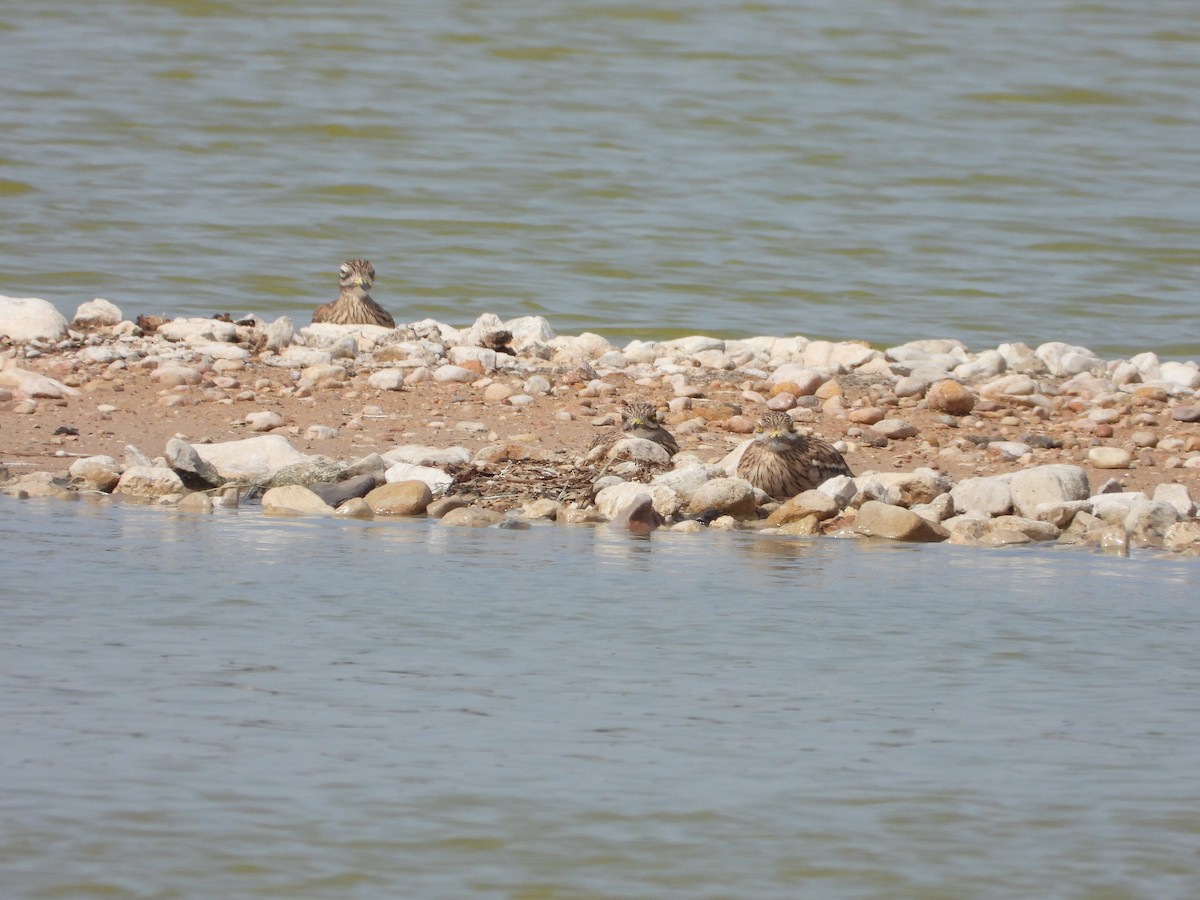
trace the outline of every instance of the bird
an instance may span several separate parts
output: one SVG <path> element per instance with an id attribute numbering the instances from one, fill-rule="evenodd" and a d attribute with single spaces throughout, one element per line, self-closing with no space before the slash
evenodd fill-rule
<path id="1" fill-rule="evenodd" d="M 622 407 L 622 421 L 620 426 L 609 430 L 596 436 L 589 449 L 587 459 L 596 459 L 607 455 L 618 441 L 627 438 L 642 438 L 660 445 L 672 456 L 679 451 L 678 443 L 661 423 L 656 409 L 651 403 L 627 402 Z"/>
<path id="2" fill-rule="evenodd" d="M 335 300 L 317 307 L 312 316 L 312 323 L 353 324 L 366 324 L 394 328 L 395 323 L 391 315 L 368 295 L 375 278 L 375 269 L 369 261 L 364 259 L 352 259 L 340 265 L 339 274 L 340 294 Z"/>
<path id="3" fill-rule="evenodd" d="M 817 437 L 795 433 L 793 418 L 784 412 L 769 412 L 761 417 L 756 426 L 756 436 L 747 446 L 737 465 L 736 474 L 775 499 L 788 499 L 806 490 L 814 489 L 827 480 L 840 475 L 853 476 L 842 455 L 832 445 Z"/>

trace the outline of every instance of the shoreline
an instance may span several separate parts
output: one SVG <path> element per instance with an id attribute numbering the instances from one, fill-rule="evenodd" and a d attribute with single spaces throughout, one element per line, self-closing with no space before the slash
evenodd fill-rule
<path id="1" fill-rule="evenodd" d="M 429 320 L 397 327 L 323 325 L 295 327 L 288 318 L 129 320 L 107 300 L 83 304 L 70 323 L 45 301 L 0 299 L 0 480 L 8 494 L 98 489 L 164 504 L 179 503 L 191 491 L 158 484 L 90 482 L 79 475 L 79 460 L 110 457 L 118 480 L 133 467 L 177 471 L 161 459 L 172 439 L 204 456 L 211 448 L 271 435 L 289 445 L 292 463 L 311 455 L 356 464 L 378 482 L 401 483 L 399 464 L 418 465 L 439 513 L 455 498 L 487 525 L 524 506 L 525 517 L 604 522 L 640 492 L 613 479 L 643 484 L 659 514 L 621 527 L 780 529 L 795 534 L 860 534 L 994 546 L 1038 540 L 1075 540 L 1126 553 L 1130 545 L 1199 552 L 1200 536 L 1194 501 L 1200 497 L 1200 366 L 1143 353 L 1126 360 L 1103 360 L 1084 348 L 1054 342 L 1034 348 L 1012 343 L 974 353 L 952 339 L 917 341 L 880 351 L 861 341 L 812 341 L 799 336 L 725 340 L 701 336 L 613 345 L 600 335 L 559 336 L 541 316 L 504 321 L 486 314 L 465 330 Z M 756 418 L 770 409 L 789 413 L 801 428 L 835 444 L 856 476 L 851 485 L 821 487 L 836 504 L 808 502 L 716 501 L 702 513 L 692 503 L 701 482 L 734 481 L 716 467 L 752 433 Z M 598 430 L 614 426 L 624 400 L 647 401 L 660 409 L 681 450 L 670 464 L 614 460 L 591 466 L 580 463 Z M 1002 495 L 1007 482 L 1050 468 L 1082 472 L 1087 487 L 1038 501 L 1058 506 L 1041 510 Z M 204 498 L 230 499 L 229 492 L 192 479 Z M 894 523 L 871 524 L 880 505 Z M 595 477 L 611 489 L 592 497 Z"/>

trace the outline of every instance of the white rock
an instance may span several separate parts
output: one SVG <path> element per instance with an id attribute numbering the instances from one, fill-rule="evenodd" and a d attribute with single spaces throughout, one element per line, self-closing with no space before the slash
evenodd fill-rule
<path id="1" fill-rule="evenodd" d="M 980 354 L 976 359 L 960 364 L 953 369 L 951 374 L 956 378 L 962 380 L 976 380 L 995 377 L 1007 370 L 1007 365 L 1002 355 L 996 350 L 987 350 Z"/>
<path id="2" fill-rule="evenodd" d="M 884 359 L 883 353 L 859 342 L 849 341 L 835 344 L 832 348 L 830 354 L 830 363 L 833 367 L 849 370 L 859 369 L 876 361 Z"/>
<path id="3" fill-rule="evenodd" d="M 325 365 L 331 363 L 332 357 L 328 351 L 292 345 L 287 347 L 277 356 L 267 360 L 273 366 L 304 369 L 319 365 Z"/>
<path id="4" fill-rule="evenodd" d="M 1163 501 L 1145 500 L 1132 504 L 1122 523 L 1133 541 L 1140 544 L 1160 545 L 1167 530 L 1179 520 L 1178 512 L 1171 504 Z"/>
<path id="5" fill-rule="evenodd" d="M 602 489 L 596 494 L 595 501 L 597 510 L 607 518 L 611 519 L 633 501 L 636 496 L 643 494 L 651 496 L 653 508 L 666 518 L 676 515 L 684 500 L 673 490 L 665 485 L 655 484 L 650 485 L 634 482 L 622 482 Z"/>
<path id="6" fill-rule="evenodd" d="M 1058 376 L 1070 376 L 1089 371 L 1098 371 L 1104 369 L 1104 361 L 1087 348 L 1069 345 L 1062 342 L 1049 342 L 1039 346 L 1035 351 L 1035 355 L 1044 363 L 1051 374 Z"/>
<path id="7" fill-rule="evenodd" d="M 659 345 L 670 352 L 679 354 L 687 358 L 691 358 L 702 352 L 715 350 L 723 353 L 726 345 L 724 340 L 707 336 L 696 335 L 663 342 Z"/>
<path id="8" fill-rule="evenodd" d="M 1110 524 L 1123 523 L 1130 510 L 1137 504 L 1148 502 L 1149 498 L 1142 492 L 1136 491 L 1097 494 L 1089 498 L 1092 505 L 1092 511 L 1095 516 Z"/>
<path id="9" fill-rule="evenodd" d="M 102 327 L 116 325 L 122 321 L 122 314 L 120 309 L 108 300 L 97 298 L 78 306 L 73 319 L 73 324 L 80 327 Z"/>
<path id="10" fill-rule="evenodd" d="M 314 323 L 300 328 L 300 334 L 306 344 L 311 348 L 331 349 L 349 337 L 355 340 L 358 347 L 372 349 L 385 339 L 393 334 L 395 330 L 383 326 L 367 324 L 350 324 Z"/>
<path id="11" fill-rule="evenodd" d="M 1018 441 L 993 441 L 987 445 L 987 452 L 1001 456 L 1001 460 L 1010 461 L 1017 460 L 1032 452 L 1032 447 L 1028 444 Z"/>
<path id="12" fill-rule="evenodd" d="M 533 375 L 525 381 L 523 388 L 524 392 L 529 395 L 538 396 L 549 394 L 551 390 L 551 385 L 548 379 L 542 375 Z"/>
<path id="13" fill-rule="evenodd" d="M 435 369 L 432 374 L 433 380 L 440 383 L 469 383 L 475 381 L 479 376 L 475 373 L 460 366 L 445 364 Z"/>
<path id="14" fill-rule="evenodd" d="M 1161 377 L 1160 360 L 1156 353 L 1150 352 L 1143 352 L 1129 359 L 1128 363 L 1134 367 L 1141 376 L 1140 380 L 1156 380 Z"/>
<path id="15" fill-rule="evenodd" d="M 179 476 L 170 468 L 135 466 L 126 469 L 121 476 L 115 488 L 114 493 L 147 498 L 156 498 L 171 494 L 182 493 L 186 490 Z"/>
<path id="16" fill-rule="evenodd" d="M 330 440 L 336 438 L 339 434 L 339 430 L 333 427 L 319 424 L 313 424 L 306 429 L 304 435 L 306 440 Z"/>
<path id="17" fill-rule="evenodd" d="M 497 367 L 497 352 L 490 348 L 475 346 L 460 345 L 451 347 L 446 355 L 449 363 L 455 366 L 463 366 L 466 362 L 474 361 L 479 362 L 485 372 L 493 372 Z"/>
<path id="18" fill-rule="evenodd" d="M 236 342 L 238 335 L 237 327 L 234 323 L 208 318 L 182 318 L 167 322 L 159 326 L 155 335 L 167 341 L 191 344 L 217 342 Z"/>
<path id="19" fill-rule="evenodd" d="M 813 394 L 826 379 L 822 374 L 807 366 L 796 363 L 788 363 L 779 367 L 769 376 L 768 381 L 773 384 L 777 384 L 789 382 L 797 384 L 801 390 L 797 396 L 807 396 Z"/>
<path id="20" fill-rule="evenodd" d="M 1007 476 L 1014 508 L 1019 515 L 1034 518 L 1037 506 L 1042 503 L 1054 503 L 1089 499 L 1090 488 L 1086 471 L 1076 465 L 1054 464 L 1027 468 Z"/>
<path id="21" fill-rule="evenodd" d="M 459 446 L 444 448 L 419 445 L 402 445 L 382 454 L 382 459 L 389 466 L 402 463 L 418 466 L 437 467 L 465 464 L 471 461 L 471 453 L 466 448 Z"/>
<path id="22" fill-rule="evenodd" d="M 1089 448 L 1087 456 L 1090 463 L 1099 469 L 1125 469 L 1129 467 L 1132 461 L 1132 453 L 1125 448 L 1101 446 Z"/>
<path id="23" fill-rule="evenodd" d="M 402 389 L 405 379 L 405 374 L 403 370 L 392 368 L 374 371 L 368 378 L 368 384 L 375 389 L 390 391 L 398 391 Z"/>
<path id="24" fill-rule="evenodd" d="M 308 461 L 309 457 L 295 449 L 283 435 L 264 435 L 241 440 L 210 444 L 196 444 L 192 447 L 202 459 L 216 467 L 220 475 L 226 479 L 256 482 L 266 482 L 273 473 L 287 465 Z"/>
<path id="25" fill-rule="evenodd" d="M 249 351 L 243 347 L 234 344 L 211 342 L 198 342 L 191 345 L 197 353 L 208 357 L 214 360 L 222 359 L 227 360 L 248 360 L 251 355 Z"/>
<path id="26" fill-rule="evenodd" d="M 264 349 L 278 354 L 292 343 L 295 332 L 293 320 L 286 316 L 280 316 L 265 328 L 265 340 Z"/>
<path id="27" fill-rule="evenodd" d="M 406 481 L 422 481 L 433 491 L 443 490 L 453 484 L 453 477 L 440 469 L 400 462 L 390 465 L 385 474 L 385 480 L 389 483 L 394 483 Z"/>
<path id="28" fill-rule="evenodd" d="M 714 478 L 700 486 L 689 501 L 688 507 L 693 513 L 715 508 L 723 514 L 747 517 L 753 514 L 756 508 L 755 489 L 747 480 L 736 478 Z"/>
<path id="29" fill-rule="evenodd" d="M 843 475 L 828 479 L 816 489 L 832 498 L 838 505 L 839 509 L 843 509 L 849 506 L 858 492 L 858 487 L 855 478 L 848 476 Z"/>
<path id="30" fill-rule="evenodd" d="M 79 459 L 72 463 L 68 471 L 72 479 L 80 483 L 84 489 L 106 492 L 111 491 L 119 481 L 122 469 L 113 457 L 104 455 L 99 455 Z"/>
<path id="31" fill-rule="evenodd" d="M 504 323 L 504 328 L 513 334 L 512 348 L 520 355 L 529 355 L 527 351 L 530 347 L 547 346 L 554 340 L 555 334 L 549 323 L 543 316 L 526 316 L 511 319 Z"/>
<path id="32" fill-rule="evenodd" d="M 244 418 L 248 428 L 256 432 L 265 432 L 270 431 L 283 425 L 285 421 L 279 413 L 269 410 L 250 412 Z"/>
<path id="33" fill-rule="evenodd" d="M 65 397 L 81 395 L 79 391 L 48 376 L 17 367 L 12 359 L 2 363 L 4 368 L 0 368 L 0 388 L 6 388 L 33 398 L 59 399 Z"/>
<path id="34" fill-rule="evenodd" d="M 997 351 L 1004 360 L 1007 370 L 1014 372 L 1022 372 L 1026 373 L 1037 372 L 1045 367 L 1037 357 L 1033 350 L 1023 343 L 1016 343 L 1005 343 L 998 346 Z"/>
<path id="35" fill-rule="evenodd" d="M 1013 509 L 1013 500 L 1008 478 L 994 476 L 963 479 L 951 489 L 950 495 L 954 502 L 954 508 L 957 513 L 976 513 L 988 516 L 996 516 L 1008 514 Z"/>
<path id="36" fill-rule="evenodd" d="M 1181 518 L 1190 518 L 1196 514 L 1196 506 L 1189 493 L 1187 486 L 1182 484 L 1162 483 L 1155 488 L 1152 499 L 1156 501 L 1165 502 L 1173 506 Z"/>
<path id="37" fill-rule="evenodd" d="M 1195 390 L 1200 387 L 1200 367 L 1195 360 L 1184 362 L 1169 361 L 1161 364 L 1160 371 L 1162 380 L 1179 385 L 1189 390 Z"/>
<path id="38" fill-rule="evenodd" d="M 1038 389 L 1037 381 L 1025 374 L 1017 373 L 1003 376 L 982 385 L 979 389 L 979 393 L 987 397 L 1006 396 L 1027 396 L 1036 393 Z"/>
<path id="39" fill-rule="evenodd" d="M 683 502 L 689 502 L 702 484 L 715 477 L 714 473 L 720 471 L 698 463 L 691 463 L 669 471 L 658 474 L 651 479 L 651 485 L 661 485 L 669 488 L 679 495 Z"/>
<path id="40" fill-rule="evenodd" d="M 65 336 L 68 328 L 68 320 L 49 302 L 39 298 L 17 298 L 0 295 L 0 336 L 4 336 L 18 342 L 38 340 L 59 340 Z"/>

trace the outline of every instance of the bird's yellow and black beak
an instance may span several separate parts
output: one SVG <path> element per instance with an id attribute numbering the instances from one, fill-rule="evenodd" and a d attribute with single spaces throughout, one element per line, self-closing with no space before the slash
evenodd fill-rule
<path id="1" fill-rule="evenodd" d="M 646 421 L 641 416 L 629 419 L 629 428 L 638 428 L 645 427 Z"/>

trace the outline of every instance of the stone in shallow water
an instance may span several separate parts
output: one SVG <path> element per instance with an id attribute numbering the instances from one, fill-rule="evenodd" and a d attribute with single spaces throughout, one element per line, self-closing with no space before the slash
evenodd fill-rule
<path id="1" fill-rule="evenodd" d="M 750 518 L 756 513 L 756 505 L 754 489 L 750 482 L 740 478 L 716 478 L 706 482 L 696 490 L 687 508 L 689 514 L 699 514 L 711 509 L 715 510 L 724 515 L 731 515 L 737 518 Z"/>
<path id="2" fill-rule="evenodd" d="M 949 532 L 941 526 L 930 522 L 907 509 L 874 501 L 867 501 L 860 508 L 852 529 L 856 534 L 907 542 L 938 542 L 946 540 L 949 536 Z"/>
<path id="3" fill-rule="evenodd" d="M 376 515 L 414 516 L 424 514 L 432 499 L 432 493 L 425 481 L 409 480 L 381 485 L 367 494 L 365 499 Z"/>
<path id="4" fill-rule="evenodd" d="M 181 494 L 185 492 L 185 487 L 179 476 L 170 468 L 135 466 L 125 470 L 114 489 L 114 493 L 143 498 L 158 498 L 171 494 Z"/>
<path id="5" fill-rule="evenodd" d="M 665 519 L 654 507 L 653 500 L 649 494 L 642 493 L 637 495 L 611 518 L 608 526 L 614 529 L 630 531 L 636 533 L 646 533 L 655 530 L 665 524 Z"/>
<path id="6" fill-rule="evenodd" d="M 440 520 L 441 524 L 454 526 L 481 527 L 498 526 L 508 521 L 508 517 L 496 511 L 481 507 L 465 506 L 450 510 L 443 515 Z"/>
<path id="7" fill-rule="evenodd" d="M 71 477 L 85 490 L 108 492 L 114 488 L 120 479 L 121 471 L 119 464 L 110 456 L 99 455 L 76 460 L 68 470 Z"/>
<path id="8" fill-rule="evenodd" d="M 289 485 L 270 489 L 262 497 L 263 512 L 268 515 L 297 515 L 316 514 L 327 515 L 334 512 L 333 507 L 326 503 L 316 494 L 306 487 L 299 485 Z"/>

